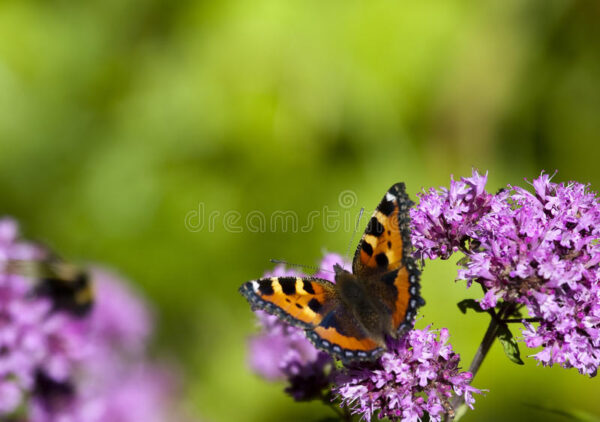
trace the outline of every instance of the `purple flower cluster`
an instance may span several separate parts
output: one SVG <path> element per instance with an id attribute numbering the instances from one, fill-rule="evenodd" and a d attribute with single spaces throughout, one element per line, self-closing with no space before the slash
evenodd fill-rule
<path id="1" fill-rule="evenodd" d="M 97 422 L 141 420 L 155 422 L 171 420 L 169 399 L 173 392 L 173 380 L 167 370 L 149 362 L 145 356 L 146 345 L 151 329 L 151 319 L 145 305 L 114 275 L 104 270 L 93 268 L 92 273 L 96 295 L 96 303 L 89 317 L 82 320 L 72 321 L 72 328 L 78 332 L 82 343 L 81 356 L 73 365 L 73 376 L 68 385 L 71 390 L 67 395 L 61 393 L 61 386 L 55 391 L 40 395 L 33 400 L 32 422 L 74 421 Z"/>
<path id="2" fill-rule="evenodd" d="M 317 350 L 306 338 L 303 331 L 261 311 L 256 311 L 263 328 L 263 333 L 250 340 L 250 364 L 254 371 L 268 380 L 286 379 L 289 383 L 285 390 L 297 401 L 304 401 L 322 397 L 323 390 L 327 388 L 330 382 L 329 375 L 332 368 L 332 359 L 325 353 Z"/>
<path id="3" fill-rule="evenodd" d="M 45 259 L 45 253 L 40 247 L 18 240 L 18 226 L 13 220 L 3 219 L 0 223 L 0 419 L 28 422 L 127 422 L 142 421 L 155 422 L 175 420 L 172 411 L 173 381 L 167 371 L 149 361 L 144 354 L 151 329 L 151 320 L 145 305 L 120 279 L 105 271 L 94 268 L 91 273 L 95 292 L 94 306 L 87 316 L 79 318 L 53 308 L 49 299 L 33 294 L 34 280 L 9 270 L 9 263 L 14 260 L 37 261 Z"/>
<path id="4" fill-rule="evenodd" d="M 50 314 L 52 305 L 48 299 L 29 296 L 31 287 L 27 279 L 7 271 L 8 263 L 13 260 L 40 260 L 43 256 L 42 250 L 31 244 L 16 241 L 18 233 L 18 226 L 13 220 L 3 219 L 0 223 L 0 393 L 0 415 L 11 414 L 21 405 L 25 399 L 35 388 L 37 372 L 42 372 L 60 382 L 67 379 L 71 371 L 73 362 L 79 358 L 81 347 L 80 339 L 70 326 L 68 317 L 61 314 Z"/>
<path id="5" fill-rule="evenodd" d="M 542 351 L 533 356 L 544 365 L 558 364 L 566 368 L 574 367 L 584 374 L 595 375 L 600 363 L 600 204 L 596 195 L 588 186 L 573 182 L 566 184 L 553 183 L 547 174 L 543 174 L 533 182 L 533 192 L 513 185 L 495 195 L 485 193 L 485 179 L 477 178 L 481 182 L 473 190 L 479 193 L 469 198 L 457 211 L 448 193 L 432 191 L 421 197 L 421 203 L 413 213 L 416 243 L 421 256 L 436 257 L 439 249 L 447 248 L 448 239 L 456 239 L 455 234 L 460 233 L 469 240 L 471 247 L 460 248 L 468 257 L 457 278 L 466 280 L 469 286 L 474 282 L 480 283 L 486 293 L 480 302 L 482 309 L 494 308 L 501 303 L 513 304 L 513 308 L 525 307 L 530 315 L 538 324 L 526 324 L 523 334 L 527 347 L 543 347 Z M 468 210 L 479 207 L 484 197 L 486 205 L 475 218 Z M 441 226 L 432 223 L 449 219 L 456 224 Z M 444 234 L 443 229 L 451 229 L 452 233 Z"/>
<path id="6" fill-rule="evenodd" d="M 440 421 L 450 407 L 450 400 L 454 394 L 464 397 L 465 402 L 471 409 L 474 402 L 472 394 L 482 392 L 470 386 L 471 374 L 467 372 L 460 372 L 458 365 L 461 357 L 453 351 L 451 345 L 447 344 L 449 336 L 447 329 L 436 331 L 427 329 L 421 330 L 413 330 L 401 339 L 389 345 L 388 350 L 374 365 L 368 366 L 364 365 L 352 367 L 338 376 L 334 390 L 341 400 L 342 405 L 347 406 L 353 414 L 360 414 L 369 422 L 376 413 L 379 419 L 386 417 L 395 421 L 418 421 L 428 413 L 430 421 Z"/>
<path id="7" fill-rule="evenodd" d="M 465 240 L 472 235 L 480 218 L 489 212 L 493 196 L 485 191 L 485 187 L 487 180 L 487 173 L 483 176 L 473 169 L 472 177 L 455 181 L 452 177 L 449 189 L 443 187 L 438 190 L 432 188 L 427 192 L 419 194 L 420 202 L 417 208 L 412 208 L 410 212 L 413 226 L 412 241 L 416 251 L 415 256 L 419 258 L 435 259 L 439 257 L 443 259 L 447 259 L 462 247 Z"/>
<path id="8" fill-rule="evenodd" d="M 467 372 L 460 372 L 458 366 L 460 358 L 447 343 L 448 331 L 413 330 L 401 339 L 390 344 L 387 352 L 375 362 L 356 363 L 346 368 L 335 368 L 329 355 L 316 349 L 307 339 L 303 330 L 292 326 L 276 317 L 257 310 L 257 315 L 263 331 L 250 340 L 250 364 L 254 371 L 270 380 L 285 379 L 290 383 L 286 390 L 295 400 L 324 399 L 324 391 L 330 388 L 334 395 L 334 400 L 338 400 L 353 413 L 362 415 L 369 422 L 374 414 L 394 420 L 417 421 L 427 412 L 433 421 L 439 421 L 448 411 L 450 405 L 449 400 L 454 394 L 464 397 L 467 404 L 472 407 L 473 399 L 472 394 L 481 392 L 469 385 L 472 375 Z M 321 264 L 318 276 L 333 282 L 333 265 L 337 263 L 349 268 L 338 254 L 327 254 Z M 290 276 L 299 274 L 280 266 L 266 276 Z"/>

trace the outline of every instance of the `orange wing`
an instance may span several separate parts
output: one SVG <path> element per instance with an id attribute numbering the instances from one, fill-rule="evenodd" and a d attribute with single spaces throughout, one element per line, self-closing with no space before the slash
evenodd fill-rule
<path id="1" fill-rule="evenodd" d="M 241 286 L 240 291 L 247 299 L 254 309 L 260 309 L 278 316 L 293 325 L 307 329 L 316 327 L 327 313 L 335 306 L 335 296 L 334 285 L 328 281 L 315 278 L 287 277 L 271 277 L 247 282 Z"/>
<path id="2" fill-rule="evenodd" d="M 389 189 L 375 211 L 359 244 L 353 260 L 353 273 L 369 284 L 369 290 L 379 295 L 379 299 L 392 311 L 393 325 L 397 331 L 405 331 L 413 326 L 418 306 L 423 306 L 424 302 L 419 295 L 419 278 L 420 274 L 411 255 L 412 247 L 410 236 L 410 217 L 409 210 L 413 203 L 405 192 L 405 187 L 403 183 L 397 183 Z"/>
<path id="3" fill-rule="evenodd" d="M 419 296 L 419 278 L 420 272 L 415 266 L 414 262 L 407 260 L 406 265 L 398 269 L 389 272 L 380 277 L 373 278 L 367 281 L 373 291 L 378 292 L 387 291 L 387 293 L 381 294 L 380 300 L 392 311 L 392 320 L 393 326 L 397 333 L 401 334 L 414 326 L 414 321 L 417 312 L 417 308 L 425 304 L 424 300 Z"/>
<path id="4" fill-rule="evenodd" d="M 403 183 L 397 183 L 390 188 L 374 212 L 358 245 L 353 262 L 353 273 L 359 277 L 372 275 L 374 273 L 381 273 L 396 269 L 404 265 L 406 258 L 410 255 L 412 247 L 410 240 L 410 221 L 409 208 L 414 204 L 405 192 L 405 187 Z"/>
<path id="5" fill-rule="evenodd" d="M 354 360 L 365 360 L 374 358 L 383 352 L 385 345 L 379 344 L 365 334 L 354 317 L 339 300 L 333 283 L 318 278 L 284 277 L 273 277 L 247 282 L 241 286 L 240 291 L 247 299 L 254 309 L 259 309 L 275 315 L 293 325 L 306 329 L 308 338 L 319 348 L 347 362 Z"/>
<path id="6" fill-rule="evenodd" d="M 340 303 L 336 308 L 326 315 L 318 326 L 311 330 L 307 330 L 308 338 L 319 348 L 340 359 L 345 363 L 361 360 L 371 360 L 379 356 L 385 349 L 385 344 L 380 344 L 370 337 L 360 328 L 360 324 L 356 321 L 353 315 Z"/>

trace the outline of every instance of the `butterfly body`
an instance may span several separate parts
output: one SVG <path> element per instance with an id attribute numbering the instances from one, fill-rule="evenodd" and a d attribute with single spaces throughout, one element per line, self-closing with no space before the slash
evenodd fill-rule
<path id="1" fill-rule="evenodd" d="M 371 360 L 377 357 L 386 349 L 386 338 L 397 338 L 413 326 L 417 308 L 425 304 L 419 295 L 419 272 L 411 256 L 410 225 L 408 210 L 412 203 L 405 192 L 404 184 L 398 183 L 389 189 L 373 214 L 355 253 L 351 272 L 335 264 L 335 283 L 314 277 L 273 277 L 250 281 L 241 286 L 240 291 L 250 303 L 253 309 L 259 309 L 276 315 L 291 324 L 305 329 L 308 337 L 316 346 L 347 362 L 359 360 Z"/>
<path id="2" fill-rule="evenodd" d="M 335 286 L 341 301 L 343 305 L 352 315 L 362 331 L 366 333 L 381 347 L 385 347 L 385 336 L 396 337 L 395 331 L 393 325 L 392 310 L 384 303 L 379 298 L 385 293 L 379 291 L 378 282 L 366 279 L 361 279 L 349 272 L 345 270 L 340 266 L 336 266 Z"/>

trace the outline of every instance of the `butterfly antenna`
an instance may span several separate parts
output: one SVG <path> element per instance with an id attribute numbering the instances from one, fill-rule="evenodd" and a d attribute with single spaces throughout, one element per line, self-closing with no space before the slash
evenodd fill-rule
<path id="1" fill-rule="evenodd" d="M 290 267 L 298 267 L 308 269 L 313 271 L 316 272 L 320 271 L 331 272 L 333 273 L 333 271 L 326 270 L 322 269 L 319 267 L 310 265 L 298 264 L 290 263 L 284 260 L 276 259 L 270 259 L 270 262 L 276 264 L 283 264 Z"/>
<path id="2" fill-rule="evenodd" d="M 349 254 L 351 246 L 353 245 L 354 239 L 360 223 L 360 221 L 364 212 L 364 207 L 360 209 L 353 233 L 349 243 L 348 244 L 345 255 L 345 259 L 348 260 L 349 258 Z"/>

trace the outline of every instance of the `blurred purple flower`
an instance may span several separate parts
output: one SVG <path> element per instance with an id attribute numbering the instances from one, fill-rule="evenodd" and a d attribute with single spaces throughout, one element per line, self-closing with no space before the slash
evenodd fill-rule
<path id="1" fill-rule="evenodd" d="M 173 386 L 171 376 L 159 368 L 147 363 L 120 365 L 116 362 L 107 373 L 102 374 L 84 369 L 76 383 L 54 383 L 46 385 L 46 391 L 37 393 L 32 402 L 30 420 L 36 422 L 132 422 L 138 421 L 159 422 L 179 420 L 173 412 L 172 401 Z"/>
<path id="2" fill-rule="evenodd" d="M 44 257 L 39 247 L 18 240 L 18 225 L 13 219 L 1 219 L 0 224 L 0 390 L 0 415 L 11 414 L 35 388 L 35 374 L 41 370 L 60 381 L 70 376 L 72 363 L 80 357 L 81 343 L 78 337 L 69 327 L 69 319 L 66 315 L 50 313 L 52 307 L 49 300 L 31 295 L 31 282 L 24 277 L 8 271 L 8 263 L 12 260 L 38 260 Z"/>
<path id="3" fill-rule="evenodd" d="M 250 365 L 255 372 L 269 380 L 283 379 L 292 375 L 288 370 L 306 366 L 317 360 L 319 352 L 306 337 L 303 329 L 292 326 L 275 316 L 262 311 L 255 311 L 262 329 L 260 334 L 250 339 Z"/>
<path id="4" fill-rule="evenodd" d="M 34 400 L 32 422 L 130 422 L 141 421 L 156 422 L 176 420 L 173 411 L 174 378 L 166 369 L 149 362 L 145 355 L 146 345 L 151 329 L 151 319 L 146 306 L 123 281 L 107 271 L 95 268 L 91 271 L 96 293 L 96 303 L 88 319 L 71 321 L 73 325 L 85 338 L 84 354 L 75 367 L 76 376 L 68 382 L 74 392 L 66 397 L 47 395 Z"/>
<path id="5" fill-rule="evenodd" d="M 147 304 L 142 301 L 137 293 L 132 291 L 131 287 L 116 275 L 106 270 L 94 266 L 91 270 L 91 274 L 97 299 L 86 328 L 90 331 L 89 336 L 96 348 L 104 347 L 121 349 L 121 353 L 138 355 L 143 353 L 152 330 L 152 320 Z"/>
<path id="6" fill-rule="evenodd" d="M 337 376 L 334 391 L 340 399 L 343 406 L 347 406 L 353 414 L 359 414 L 369 422 L 376 414 L 380 420 L 385 417 L 395 421 L 419 421 L 427 413 L 431 421 L 440 421 L 446 413 L 453 395 L 463 396 L 467 405 L 472 408 L 474 402 L 473 393 L 481 393 L 481 391 L 469 385 L 472 375 L 467 372 L 460 372 L 458 365 L 460 357 L 447 342 L 449 335 L 447 329 L 430 330 L 428 326 L 425 330 L 411 330 L 406 336 L 388 345 L 388 349 L 375 364 L 364 363 L 351 367 Z"/>
<path id="7" fill-rule="evenodd" d="M 287 380 L 289 384 L 285 391 L 298 401 L 308 400 L 320 397 L 323 391 L 331 381 L 329 376 L 333 361 L 327 353 L 317 350 L 307 338 L 303 330 L 281 321 L 277 317 L 258 310 L 257 315 L 262 326 L 264 332 L 250 339 L 249 347 L 250 355 L 250 364 L 254 371 L 268 380 Z"/>
<path id="8" fill-rule="evenodd" d="M 255 311 L 262 329 L 261 333 L 249 339 L 249 359 L 251 368 L 258 374 L 269 380 L 286 379 L 289 384 L 285 391 L 296 400 L 301 401 L 321 397 L 323 391 L 331 382 L 330 377 L 333 361 L 327 353 L 317 350 L 307 338 L 303 329 L 291 325 L 263 311 Z M 265 273 L 265 277 L 282 276 L 303 276 L 294 270 L 287 270 L 284 265 L 279 265 L 271 272 Z M 329 272 L 322 270 L 331 270 L 334 263 L 338 262 L 336 254 L 326 255 L 323 261 L 325 265 L 320 268 L 322 273 L 332 279 Z"/>
<path id="9" fill-rule="evenodd" d="M 18 419 L 30 422 L 154 422 L 177 420 L 173 408 L 174 379 L 167 370 L 152 363 L 145 356 L 147 340 L 151 331 L 151 322 L 146 305 L 120 280 L 108 272 L 98 269 L 92 269 L 92 277 L 96 294 L 94 306 L 90 314 L 83 318 L 76 318 L 68 313 L 54 310 L 49 300 L 33 294 L 35 281 L 9 270 L 9 262 L 14 260 L 37 261 L 45 259 L 44 250 L 38 246 L 18 240 L 18 225 L 12 220 L 3 218 L 0 222 L 0 420 L 6 420 L 18 409 L 26 414 Z"/>

